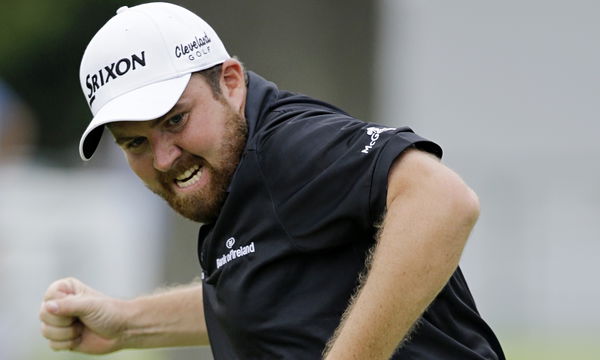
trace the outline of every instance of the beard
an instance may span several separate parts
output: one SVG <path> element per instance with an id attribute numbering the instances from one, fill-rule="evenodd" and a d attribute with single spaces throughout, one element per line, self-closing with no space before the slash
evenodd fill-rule
<path id="1" fill-rule="evenodd" d="M 247 124 L 245 118 L 234 111 L 231 107 L 227 105 L 227 112 L 225 120 L 225 134 L 220 150 L 221 157 L 217 164 L 209 164 L 204 158 L 189 154 L 184 155 L 173 169 L 159 175 L 160 188 L 156 189 L 149 189 L 164 199 L 172 209 L 186 218 L 199 223 L 210 223 L 216 220 L 228 193 L 228 187 L 239 162 L 247 140 Z M 205 186 L 191 193 L 183 194 L 177 193 L 173 188 L 173 181 L 175 174 L 179 174 L 186 169 L 190 168 L 196 164 L 201 166 L 202 176 L 208 176 L 209 180 Z"/>

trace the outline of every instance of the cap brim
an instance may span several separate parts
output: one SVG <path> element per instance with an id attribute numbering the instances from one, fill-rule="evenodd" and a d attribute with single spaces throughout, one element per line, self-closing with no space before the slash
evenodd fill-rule
<path id="1" fill-rule="evenodd" d="M 188 73 L 185 75 L 151 84 L 137 89 L 117 97 L 104 105 L 94 117 L 80 139 L 79 149 L 81 158 L 86 161 L 90 159 L 94 153 L 100 141 L 105 124 L 118 121 L 144 121 L 156 119 L 168 113 L 178 101 L 186 87 L 192 74 Z"/>

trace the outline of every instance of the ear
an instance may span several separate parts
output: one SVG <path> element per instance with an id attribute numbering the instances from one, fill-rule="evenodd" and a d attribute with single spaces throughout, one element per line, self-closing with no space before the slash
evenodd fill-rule
<path id="1" fill-rule="evenodd" d="M 234 108 L 243 113 L 245 102 L 247 89 L 246 88 L 245 75 L 243 66 L 237 59 L 227 59 L 222 65 L 221 80 L 221 87 L 222 93 L 225 98 Z"/>

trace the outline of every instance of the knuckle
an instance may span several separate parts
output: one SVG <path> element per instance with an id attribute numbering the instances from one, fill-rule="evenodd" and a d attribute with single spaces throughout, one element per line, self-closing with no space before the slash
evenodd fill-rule
<path id="1" fill-rule="evenodd" d="M 70 317 L 53 315 L 46 312 L 42 314 L 41 319 L 42 322 L 50 326 L 61 327 L 65 327 L 71 325 L 75 320 L 74 318 Z"/>
<path id="2" fill-rule="evenodd" d="M 62 283 L 62 280 L 57 280 L 50 284 L 47 289 L 44 295 L 44 301 L 50 300 L 55 298 L 57 295 L 59 291 L 59 289 Z"/>
<path id="3" fill-rule="evenodd" d="M 64 350 L 68 350 L 72 348 L 73 346 L 73 341 L 52 341 L 51 339 L 50 343 L 50 347 L 54 350 L 57 351 Z"/>
<path id="4" fill-rule="evenodd" d="M 79 280 L 73 277 L 66 277 L 61 279 L 53 281 L 48 288 L 45 294 L 45 300 L 56 297 L 60 293 L 70 293 L 79 284 Z"/>
<path id="5" fill-rule="evenodd" d="M 78 280 L 74 277 L 67 277 L 62 279 L 62 282 L 72 286 L 78 283 Z"/>
<path id="6" fill-rule="evenodd" d="M 42 333 L 44 337 L 52 341 L 59 342 L 71 341 L 79 336 L 79 330 L 72 326 L 64 327 L 42 326 Z"/>
<path id="7" fill-rule="evenodd" d="M 40 314 L 39 318 L 43 323 L 50 324 L 51 322 L 50 314 L 44 311 L 41 311 Z"/>
<path id="8" fill-rule="evenodd" d="M 41 332 L 44 337 L 49 339 L 48 327 L 47 324 L 43 323 L 42 322 L 40 329 Z"/>

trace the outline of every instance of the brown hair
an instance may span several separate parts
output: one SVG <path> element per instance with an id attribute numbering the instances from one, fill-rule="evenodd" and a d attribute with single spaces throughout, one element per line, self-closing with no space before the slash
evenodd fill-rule
<path id="1" fill-rule="evenodd" d="M 220 77 L 222 70 L 222 64 L 219 64 L 204 70 L 195 72 L 194 74 L 201 75 L 206 81 L 210 87 L 212 91 L 215 98 L 216 99 L 220 98 L 222 94 L 220 86 Z"/>

